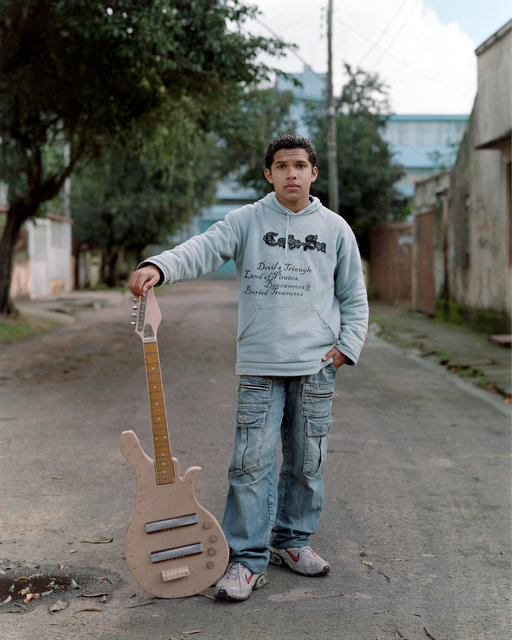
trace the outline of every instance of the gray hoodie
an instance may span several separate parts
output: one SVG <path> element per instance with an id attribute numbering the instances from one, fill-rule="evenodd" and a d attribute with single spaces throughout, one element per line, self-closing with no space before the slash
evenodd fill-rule
<path id="1" fill-rule="evenodd" d="M 273 192 L 255 203 L 232 211 L 202 234 L 195 236 L 178 246 L 146 260 L 142 265 L 150 263 L 159 267 L 163 274 L 162 283 L 173 283 L 209 274 L 233 257 L 236 264 L 240 296 L 238 326 L 236 372 L 241 375 L 292 376 L 316 373 L 331 361 L 322 362 L 322 358 L 334 346 L 348 358 L 348 364 L 356 364 L 367 332 L 368 306 L 359 253 L 354 234 L 343 218 L 322 206 L 317 198 L 310 197 L 311 203 L 296 214 L 279 203 Z"/>

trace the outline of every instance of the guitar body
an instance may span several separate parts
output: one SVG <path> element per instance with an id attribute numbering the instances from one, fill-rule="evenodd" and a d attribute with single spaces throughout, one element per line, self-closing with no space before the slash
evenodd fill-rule
<path id="1" fill-rule="evenodd" d="M 125 540 L 125 557 L 131 573 L 142 588 L 153 595 L 164 598 L 176 598 L 194 595 L 214 584 L 223 574 L 228 564 L 229 550 L 223 531 L 213 515 L 199 504 L 194 493 L 194 480 L 200 468 L 191 466 L 181 478 L 179 461 L 171 456 L 171 452 L 156 335 L 161 316 L 153 289 L 149 289 L 146 297 L 136 300 L 135 331 L 143 341 L 155 459 L 151 459 L 143 450 L 137 437 L 133 431 L 122 432 L 120 449 L 136 474 L 136 498 L 131 521 L 128 527 Z"/>
<path id="2" fill-rule="evenodd" d="M 121 451 L 134 470 L 136 477 L 136 496 L 132 519 L 128 527 L 125 540 L 125 557 L 131 573 L 142 588 L 153 595 L 164 598 L 176 598 L 194 595 L 214 584 L 223 574 L 228 563 L 229 551 L 223 532 L 215 518 L 205 509 L 199 505 L 194 492 L 194 480 L 201 467 L 190 467 L 181 479 L 178 459 L 172 458 L 176 479 L 175 483 L 156 485 L 154 461 L 145 454 L 134 431 L 124 431 L 121 438 Z M 197 515 L 197 523 L 150 533 L 145 530 L 146 524 L 176 519 L 191 514 Z M 151 554 L 163 550 L 185 548 L 192 545 L 201 545 L 203 551 L 178 558 L 155 562 L 151 562 Z"/>

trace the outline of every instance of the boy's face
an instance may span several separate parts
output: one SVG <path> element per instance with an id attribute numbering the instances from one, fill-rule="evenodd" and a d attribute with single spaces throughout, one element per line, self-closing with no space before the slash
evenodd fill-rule
<path id="1" fill-rule="evenodd" d="M 274 186 L 276 196 L 280 203 L 294 212 L 298 212 L 310 204 L 309 198 L 310 184 L 316 180 L 318 173 L 318 169 L 312 166 L 306 150 L 301 148 L 283 149 L 276 152 L 270 169 L 265 169 L 264 174 L 268 182 Z"/>

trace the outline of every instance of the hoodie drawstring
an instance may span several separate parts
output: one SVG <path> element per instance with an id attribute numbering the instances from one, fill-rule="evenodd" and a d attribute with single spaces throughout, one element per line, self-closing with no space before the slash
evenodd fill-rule
<path id="1" fill-rule="evenodd" d="M 288 252 L 289 236 L 289 221 L 290 215 L 288 212 L 286 215 L 287 224 L 286 225 L 285 246 L 285 265 L 288 261 L 288 257 L 287 259 Z"/>

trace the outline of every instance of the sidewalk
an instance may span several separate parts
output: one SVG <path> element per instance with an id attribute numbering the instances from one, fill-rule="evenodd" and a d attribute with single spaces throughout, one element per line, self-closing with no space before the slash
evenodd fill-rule
<path id="1" fill-rule="evenodd" d="M 485 334 L 472 330 L 467 327 L 452 324 L 395 306 L 376 301 L 370 303 L 370 332 L 375 335 L 402 348 L 442 366 L 477 386 L 499 395 L 506 402 L 510 402 L 512 390 L 511 357 L 510 348 L 492 343 Z"/>
<path id="2" fill-rule="evenodd" d="M 130 299 L 131 295 L 128 289 L 121 291 L 114 289 L 107 289 L 103 290 L 83 290 L 67 292 L 32 300 L 23 298 L 13 300 L 20 314 L 58 324 L 70 324 L 74 322 L 80 317 L 90 312 L 97 311 L 104 308 L 120 305 Z"/>

